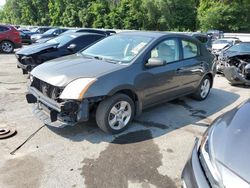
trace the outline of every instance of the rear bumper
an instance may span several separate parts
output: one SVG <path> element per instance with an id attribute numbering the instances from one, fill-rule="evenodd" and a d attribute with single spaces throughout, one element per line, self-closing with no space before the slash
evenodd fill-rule
<path id="1" fill-rule="evenodd" d="M 210 188 L 210 186 L 207 180 L 200 163 L 198 155 L 199 143 L 198 139 L 196 139 L 194 148 L 191 155 L 190 159 L 187 162 L 185 166 L 181 176 L 182 178 L 183 188 Z"/>
<path id="2" fill-rule="evenodd" d="M 55 127 L 63 127 L 69 125 L 73 126 L 79 122 L 81 122 L 88 121 L 89 117 L 89 103 L 87 99 L 81 102 L 75 101 L 67 101 L 60 103 L 58 103 L 50 98 L 44 95 L 39 91 L 33 87 L 29 87 L 28 89 L 28 93 L 26 95 L 26 99 L 28 103 L 35 103 L 33 111 L 35 115 L 47 125 L 49 125 Z"/>

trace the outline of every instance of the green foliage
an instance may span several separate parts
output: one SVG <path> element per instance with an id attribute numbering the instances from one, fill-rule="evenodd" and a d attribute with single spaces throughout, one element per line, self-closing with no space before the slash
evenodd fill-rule
<path id="1" fill-rule="evenodd" d="M 80 27 L 108 28 L 123 29 L 156 30 L 190 31 L 201 30 L 205 31 L 209 29 L 217 29 L 227 31 L 250 31 L 250 0 L 184 0 L 97 0 L 12 0 L 6 0 L 6 4 L 0 12 L 0 22 L 13 24 L 34 25 L 48 25 L 57 26 Z"/>
<path id="2" fill-rule="evenodd" d="M 250 30 L 250 14 L 249 10 L 250 6 L 250 1 L 248 0 L 237 0 L 231 1 L 201 0 L 199 9 L 198 10 L 198 17 L 199 23 L 201 30 L 206 31 L 210 29 L 216 29 L 226 31 L 241 32 Z"/>

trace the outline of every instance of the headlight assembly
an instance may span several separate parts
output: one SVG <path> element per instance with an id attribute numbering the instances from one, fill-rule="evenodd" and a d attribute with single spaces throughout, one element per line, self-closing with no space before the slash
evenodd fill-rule
<path id="1" fill-rule="evenodd" d="M 80 78 L 71 82 L 67 85 L 63 91 L 60 96 L 60 99 L 69 99 L 80 100 L 84 98 L 84 95 L 88 89 L 96 80 L 95 78 Z"/>
<path id="2" fill-rule="evenodd" d="M 204 135 L 201 142 L 200 149 L 199 148 L 200 156 L 199 154 L 200 161 L 207 178 L 208 178 L 210 185 L 211 183 L 212 188 L 220 188 L 224 187 L 222 181 L 222 179 L 219 172 L 216 167 L 214 155 L 210 137 L 211 137 L 211 134 L 213 134 L 213 127 L 211 127 Z"/>

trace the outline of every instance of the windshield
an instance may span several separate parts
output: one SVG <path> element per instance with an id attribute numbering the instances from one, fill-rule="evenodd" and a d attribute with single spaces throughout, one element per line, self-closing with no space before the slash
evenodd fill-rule
<path id="1" fill-rule="evenodd" d="M 66 44 L 75 38 L 76 38 L 76 36 L 70 35 L 63 35 L 59 36 L 50 40 L 46 41 L 46 43 L 51 44 L 58 44 L 58 47 L 60 47 Z"/>
<path id="2" fill-rule="evenodd" d="M 43 33 L 46 34 L 51 34 L 58 29 L 50 29 L 47 31 Z"/>
<path id="3" fill-rule="evenodd" d="M 235 52 L 250 52 L 250 43 L 239 43 L 241 44 L 237 44 L 229 48 L 228 51 Z"/>
<path id="4" fill-rule="evenodd" d="M 125 35 L 119 34 L 121 35 L 114 35 L 106 38 L 97 43 L 92 46 L 81 52 L 83 56 L 88 56 L 93 57 L 99 59 L 109 60 L 114 62 L 115 63 L 129 63 L 139 52 L 143 50 L 146 46 L 152 39 L 153 38 L 143 36 L 139 36 Z"/>

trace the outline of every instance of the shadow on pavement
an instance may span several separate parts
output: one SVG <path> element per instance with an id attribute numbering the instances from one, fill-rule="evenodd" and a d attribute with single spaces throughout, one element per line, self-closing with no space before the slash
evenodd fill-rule
<path id="1" fill-rule="evenodd" d="M 120 135 L 135 131 L 148 129 L 153 131 L 153 137 L 157 137 L 166 134 L 172 130 L 180 128 L 190 124 L 201 126 L 208 126 L 208 124 L 198 123 L 201 120 L 205 119 L 210 116 L 218 112 L 234 102 L 239 98 L 238 94 L 233 93 L 218 89 L 212 89 L 210 94 L 205 101 L 197 101 L 186 97 L 174 100 L 154 107 L 149 109 L 144 110 L 140 117 L 133 121 L 133 122 L 128 129 L 122 133 L 118 135 L 109 135 L 101 131 L 94 120 L 71 127 L 57 128 L 47 126 L 50 130 L 57 134 L 61 136 L 69 139 L 76 142 L 87 140 L 92 143 L 107 142 L 111 142 L 115 138 L 116 138 Z M 139 140 L 134 140 L 130 138 L 130 142 L 128 143 L 143 141 L 148 139 L 146 136 L 144 140 L 141 136 Z"/>

